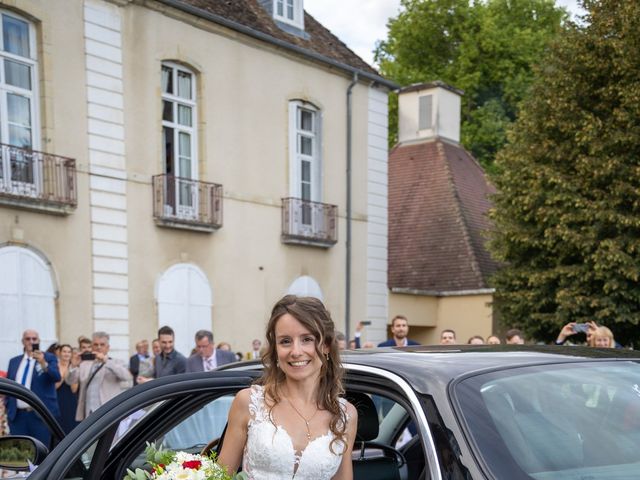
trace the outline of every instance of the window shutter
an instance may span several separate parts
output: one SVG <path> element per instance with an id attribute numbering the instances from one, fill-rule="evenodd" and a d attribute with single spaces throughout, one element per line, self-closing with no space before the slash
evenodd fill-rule
<path id="1" fill-rule="evenodd" d="M 432 113 L 433 108 L 432 104 L 433 102 L 432 95 L 427 95 L 419 97 L 419 129 L 421 130 L 433 128 Z"/>

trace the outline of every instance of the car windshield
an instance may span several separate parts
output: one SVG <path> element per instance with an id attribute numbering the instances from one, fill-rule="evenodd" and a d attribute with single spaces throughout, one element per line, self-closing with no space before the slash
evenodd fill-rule
<path id="1" fill-rule="evenodd" d="M 596 479 L 619 480 L 637 478 L 640 470 L 640 364 L 618 361 L 552 365 L 507 369 L 468 378 L 454 385 L 454 396 L 471 437 L 472 443 L 495 478 L 554 480 L 573 479 Z"/>

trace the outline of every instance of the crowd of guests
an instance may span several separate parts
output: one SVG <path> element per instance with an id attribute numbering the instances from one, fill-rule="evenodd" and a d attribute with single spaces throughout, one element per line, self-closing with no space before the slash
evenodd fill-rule
<path id="1" fill-rule="evenodd" d="M 263 358 L 265 350 L 260 339 L 254 339 L 248 352 L 233 352 L 228 342 L 214 343 L 213 334 L 207 330 L 199 330 L 194 337 L 194 347 L 187 358 L 174 348 L 175 334 L 171 327 L 165 326 L 159 329 L 157 338 L 151 341 L 141 340 L 135 344 L 136 352 L 130 358 L 128 363 L 110 356 L 109 333 L 96 331 L 91 338 L 80 336 L 77 347 L 66 344 L 53 344 L 45 351 L 40 351 L 40 339 L 37 331 L 25 330 L 22 339 L 24 353 L 10 360 L 7 377 L 21 383 L 36 394 L 59 421 L 65 432 L 69 432 L 81 421 L 106 402 L 132 385 L 179 373 L 208 371 L 235 361 Z M 38 415 L 23 402 L 10 398 L 0 404 L 0 433 L 6 432 L 8 426 L 13 434 L 29 435 L 37 438 L 47 445 L 50 433 Z M 343 333 L 335 332 L 339 350 L 364 348 L 420 345 L 417 341 L 408 338 L 409 324 L 406 316 L 396 315 L 391 322 L 391 337 L 382 343 L 361 342 L 364 329 L 369 322 L 358 322 L 353 337 L 348 343 Z M 555 345 L 574 344 L 578 334 L 585 334 L 588 346 L 603 348 L 619 347 L 610 329 L 593 323 L 572 323 L 567 324 L 560 330 Z M 479 335 L 472 336 L 466 343 L 473 345 L 525 344 L 525 337 L 519 329 L 510 329 L 504 333 L 504 340 L 494 333 L 485 338 Z M 443 345 L 459 344 L 454 329 L 445 329 L 440 332 L 439 343 Z"/>
<path id="2" fill-rule="evenodd" d="M 594 322 L 582 323 L 570 322 L 561 329 L 554 345 L 582 345 L 601 348 L 621 348 L 615 340 L 612 332 L 608 327 L 599 325 Z M 408 338 L 409 328 L 408 319 L 402 315 L 396 315 L 391 322 L 391 337 L 387 340 L 376 345 L 371 342 L 361 343 L 363 327 L 370 322 L 359 322 L 355 329 L 354 338 L 349 341 L 349 349 L 384 347 L 394 346 L 398 347 L 416 345 L 421 345 L 416 341 Z M 520 329 L 512 328 L 505 332 L 503 338 L 496 334 L 492 334 L 485 338 L 479 335 L 474 335 L 469 338 L 466 343 L 472 345 L 524 345 L 526 342 L 524 333 Z M 456 345 L 460 343 L 457 339 L 455 330 L 447 328 L 441 331 L 439 341 L 440 345 Z M 344 335 L 338 332 L 337 337 L 341 349 L 345 349 L 347 344 Z M 581 343 L 579 334 L 584 334 L 587 343 Z"/>
<path id="3" fill-rule="evenodd" d="M 376 344 L 372 342 L 361 342 L 362 334 L 364 327 L 371 322 L 359 322 L 356 326 L 354 334 L 354 338 L 349 341 L 349 348 L 352 349 L 382 347 L 398 347 L 420 345 L 420 342 L 408 338 L 409 328 L 408 318 L 403 315 L 397 315 L 392 318 L 390 327 L 391 337 L 387 340 Z M 467 344 L 480 345 L 484 344 L 495 345 L 499 345 L 503 343 L 500 337 L 494 333 L 485 338 L 479 335 L 475 335 L 469 338 Z M 505 334 L 504 344 L 524 344 L 525 342 L 523 333 L 517 329 L 510 329 Z M 444 345 L 454 345 L 459 344 L 456 336 L 456 332 L 452 329 L 445 329 L 440 332 L 439 344 Z M 338 345 L 341 349 L 345 349 L 347 345 L 344 334 L 337 332 Z"/>
<path id="4" fill-rule="evenodd" d="M 232 351 L 229 344 L 225 342 L 215 345 L 212 332 L 200 329 L 194 336 L 194 347 L 189 357 L 183 355 L 174 348 L 175 333 L 170 327 L 165 326 L 159 329 L 157 338 L 150 342 L 143 340 L 136 343 L 136 353 L 126 362 L 110 356 L 110 335 L 105 332 L 95 332 L 90 338 L 83 336 L 79 337 L 77 347 L 55 343 L 42 352 L 38 331 L 28 329 L 22 335 L 23 353 L 10 360 L 6 376 L 25 386 L 41 399 L 66 433 L 70 432 L 77 424 L 109 400 L 135 384 L 179 373 L 208 371 L 240 359 L 261 358 L 261 340 L 255 339 L 249 352 L 238 355 Z M 46 445 L 50 442 L 50 433 L 40 416 L 25 403 L 14 398 L 6 398 L 4 402 L 0 401 L 0 436 L 9 431 L 16 435 L 28 435 L 38 439 Z"/>
<path id="5" fill-rule="evenodd" d="M 615 340 L 613 333 L 608 327 L 599 325 L 594 322 L 582 323 L 570 322 L 563 326 L 559 333 L 554 345 L 583 345 L 591 347 L 604 348 L 622 348 Z M 511 329 L 506 331 L 504 336 L 505 344 L 525 344 L 525 338 L 522 332 L 517 329 Z M 482 336 L 473 336 L 466 342 L 469 344 L 481 345 L 482 344 L 493 344 L 498 345 L 502 343 L 500 337 L 492 334 L 484 340 Z M 442 332 L 453 332 L 453 342 L 447 341 L 441 336 L 441 343 L 455 343 L 455 333 L 451 330 L 445 330 Z M 583 334 L 587 342 L 582 342 L 579 334 Z"/>

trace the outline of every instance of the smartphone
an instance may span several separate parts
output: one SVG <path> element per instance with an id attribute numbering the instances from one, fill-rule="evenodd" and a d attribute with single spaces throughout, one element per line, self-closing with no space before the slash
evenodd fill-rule
<path id="1" fill-rule="evenodd" d="M 589 329 L 589 325 L 586 323 L 576 323 L 573 327 L 573 331 L 576 333 L 587 333 Z"/>
<path id="2" fill-rule="evenodd" d="M 38 343 L 33 343 L 32 346 L 32 351 L 39 351 L 40 349 L 40 344 Z"/>
<path id="3" fill-rule="evenodd" d="M 366 326 L 371 325 L 371 321 L 366 320 L 359 322 L 364 326 Z"/>
<path id="4" fill-rule="evenodd" d="M 88 360 L 92 361 L 95 360 L 96 356 L 94 353 L 90 352 L 84 352 L 80 354 L 81 361 L 82 360 Z"/>

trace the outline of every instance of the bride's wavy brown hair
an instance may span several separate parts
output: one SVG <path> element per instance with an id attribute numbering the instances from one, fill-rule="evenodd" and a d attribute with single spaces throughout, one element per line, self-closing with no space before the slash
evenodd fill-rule
<path id="1" fill-rule="evenodd" d="M 287 313 L 294 317 L 312 333 L 316 340 L 315 346 L 316 352 L 322 362 L 316 401 L 318 408 L 326 410 L 332 414 L 330 429 L 334 436 L 330 446 L 333 453 L 334 442 L 341 442 L 346 449 L 346 414 L 340 406 L 339 397 L 344 393 L 343 382 L 343 369 L 340 359 L 334 324 L 328 312 L 321 301 L 312 297 L 300 297 L 293 295 L 287 295 L 276 303 L 272 310 L 270 319 L 266 328 L 267 350 L 262 359 L 264 367 L 263 375 L 258 381 L 264 388 L 266 398 L 272 399 L 275 403 L 269 407 L 269 413 L 280 400 L 279 388 L 285 380 L 285 374 L 278 366 L 278 359 L 276 347 L 275 330 L 276 323 L 283 315 Z M 322 350 L 322 346 L 326 346 L 329 350 L 326 356 Z"/>

